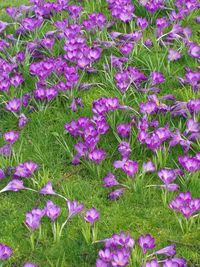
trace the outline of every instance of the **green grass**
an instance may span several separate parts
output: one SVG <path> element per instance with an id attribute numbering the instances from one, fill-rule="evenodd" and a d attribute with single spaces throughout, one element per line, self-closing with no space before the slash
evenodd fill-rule
<path id="1" fill-rule="evenodd" d="M 53 182 L 55 190 L 71 199 L 75 199 L 85 204 L 86 208 L 95 207 L 100 211 L 101 217 L 98 223 L 98 240 L 111 236 L 115 232 L 130 231 L 135 239 L 141 234 L 150 233 L 156 238 L 157 249 L 172 243 L 177 243 L 177 255 L 188 259 L 191 267 L 200 266 L 200 256 L 199 252 L 200 240 L 200 222 L 198 221 L 190 233 L 183 234 L 173 213 L 162 201 L 163 193 L 158 189 L 145 189 L 146 185 L 158 182 L 157 174 L 146 174 L 142 185 L 138 186 L 137 190 L 132 189 L 127 191 L 121 199 L 115 202 L 108 202 L 107 197 L 108 190 L 102 188 L 102 183 L 96 172 L 92 172 L 82 164 L 76 167 L 71 166 L 69 154 L 65 148 L 64 140 L 72 151 L 75 140 L 65 133 L 63 124 L 81 116 L 91 116 L 91 104 L 94 99 L 103 96 L 119 96 L 123 104 L 129 104 L 138 110 L 138 103 L 147 98 L 131 89 L 124 100 L 113 82 L 114 71 L 106 72 L 102 69 L 105 61 L 111 53 L 120 55 L 115 48 L 113 51 L 105 51 L 102 59 L 98 64 L 99 74 L 84 75 L 83 80 L 87 82 L 102 83 L 101 87 L 94 87 L 90 90 L 79 94 L 83 99 L 85 107 L 75 114 L 70 111 L 65 100 L 61 96 L 51 103 L 47 109 L 41 109 L 28 115 L 30 121 L 20 134 L 20 138 L 14 147 L 16 158 L 6 159 L 0 158 L 0 167 L 14 166 L 18 163 L 28 160 L 33 160 L 39 164 L 39 170 L 34 179 L 35 183 L 28 181 L 29 186 L 39 190 L 49 179 Z M 34 251 L 30 249 L 29 234 L 24 224 L 25 213 L 35 207 L 43 207 L 49 198 L 62 207 L 62 214 L 58 220 L 62 224 L 67 214 L 66 203 L 54 197 L 44 197 L 28 191 L 15 193 L 11 192 L 0 195 L 0 241 L 10 245 L 14 251 L 14 255 L 4 266 L 21 267 L 25 261 L 35 262 L 39 267 L 94 267 L 99 245 L 86 244 L 81 231 L 85 221 L 79 216 L 72 219 L 67 226 L 59 243 L 53 243 L 53 239 L 50 221 L 46 218 L 42 219 L 42 234 Z M 170 69 L 166 58 L 167 50 L 156 47 L 149 51 L 140 45 L 133 53 L 130 58 L 131 65 L 138 67 L 148 75 L 151 70 L 161 70 L 166 76 L 166 81 L 161 87 L 161 95 L 172 93 L 180 100 L 186 101 L 193 97 L 200 97 L 199 93 L 193 93 L 189 87 L 183 87 L 173 78 L 184 75 L 184 65 L 194 68 L 198 65 L 196 61 L 188 56 L 184 49 L 184 55 L 180 61 L 170 64 Z M 101 177 L 105 176 L 108 171 L 113 171 L 112 162 L 120 157 L 116 151 L 118 142 L 114 135 L 112 130 L 115 126 L 114 115 L 110 115 L 111 129 L 107 135 L 101 138 L 100 146 L 108 152 L 108 159 L 101 166 Z M 131 159 L 138 160 L 141 168 L 143 161 L 153 158 L 153 153 L 140 146 L 135 139 L 136 135 L 134 129 L 131 138 L 132 152 Z M 0 127 L 2 131 L 16 128 L 17 120 L 11 115 L 0 110 Z M 105 1 L 83 1 L 85 8 L 87 12 L 102 11 L 110 18 Z M 162 159 L 157 159 L 160 167 L 176 167 L 177 157 L 183 150 L 172 149 L 164 164 Z M 29 61 L 24 66 L 23 74 L 27 79 L 20 91 L 25 92 L 34 89 L 35 78 L 28 76 Z M 191 177 L 191 182 L 187 185 L 181 185 L 181 190 L 191 190 L 194 197 L 198 197 L 200 184 L 198 177 Z M 181 124 L 184 128 L 185 121 L 178 118 L 172 120 L 169 116 L 158 115 L 159 119 L 163 125 L 167 123 L 172 127 Z M 16 0 L 10 1 L 2 1 L 0 3 L 0 15 L 2 19 L 8 19 L 3 10 L 7 5 L 16 5 L 25 4 L 29 1 Z M 188 20 L 182 23 L 191 25 L 194 40 L 198 40 L 197 33 L 198 29 L 194 22 L 195 13 Z M 115 117 L 117 123 L 124 121 L 130 121 L 130 115 L 122 112 L 116 112 Z M 127 181 L 121 171 L 115 171 L 119 181 Z M 119 22 L 113 30 L 124 31 L 122 26 Z M 21 46 L 11 47 L 11 53 L 18 52 Z M 8 179 L 1 181 L 1 188 L 8 183 Z M 176 194 L 167 194 L 168 201 Z M 152 32 L 147 32 L 147 36 L 152 36 Z M 197 153 L 199 147 L 193 147 Z M 39 35 L 48 30 L 43 29 Z M 138 14 L 145 11 L 137 10 Z M 2 137 L 0 143 L 4 144 Z M 108 38 L 107 32 L 104 37 Z M 59 53 L 58 49 L 55 53 Z"/>

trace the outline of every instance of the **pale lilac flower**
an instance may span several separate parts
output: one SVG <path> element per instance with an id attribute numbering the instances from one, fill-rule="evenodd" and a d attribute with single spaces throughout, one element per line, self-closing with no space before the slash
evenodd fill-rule
<path id="1" fill-rule="evenodd" d="M 52 182 L 51 181 L 47 182 L 47 184 L 40 190 L 40 194 L 47 195 L 56 195 L 56 194 L 53 189 L 52 184 Z"/>
<path id="2" fill-rule="evenodd" d="M 80 205 L 77 201 L 72 201 L 68 200 L 67 202 L 69 214 L 68 213 L 68 218 L 72 218 L 71 217 L 82 212 L 84 208 L 84 204 L 81 203 Z"/>
<path id="3" fill-rule="evenodd" d="M 16 179 L 14 179 L 12 180 L 8 183 L 6 187 L 3 188 L 0 192 L 13 191 L 15 192 L 25 189 L 24 184 L 23 186 L 23 181 Z"/>
<path id="4" fill-rule="evenodd" d="M 155 254 L 161 255 L 165 255 L 169 257 L 173 257 L 176 253 L 176 246 L 177 245 L 173 244 L 172 245 L 165 247 L 155 252 Z"/>
<path id="5" fill-rule="evenodd" d="M 87 221 L 88 222 L 92 225 L 97 221 L 99 220 L 100 214 L 94 207 L 86 211 L 84 218 L 86 222 Z"/>
<path id="6" fill-rule="evenodd" d="M 45 209 L 46 211 L 46 215 L 54 222 L 60 214 L 60 210 L 61 211 L 60 207 L 56 205 L 51 201 L 49 201 L 51 200 L 47 201 Z"/>
<path id="7" fill-rule="evenodd" d="M 3 170 L 0 168 L 0 180 L 4 179 L 5 178 L 5 174 Z"/>
<path id="8" fill-rule="evenodd" d="M 115 176 L 110 172 L 109 172 L 106 177 L 105 177 L 102 179 L 104 183 L 103 182 L 103 187 L 108 187 L 106 188 L 112 187 L 118 185 L 119 185 L 118 181 L 117 181 Z"/>

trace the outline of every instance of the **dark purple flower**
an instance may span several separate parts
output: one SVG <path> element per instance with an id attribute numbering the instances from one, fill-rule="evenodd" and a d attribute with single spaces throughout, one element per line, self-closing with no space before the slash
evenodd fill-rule
<path id="1" fill-rule="evenodd" d="M 141 235 L 138 240 L 138 243 L 141 248 L 142 248 L 143 254 L 146 254 L 147 250 L 150 250 L 154 248 L 155 246 L 155 239 L 149 234 L 144 235 L 146 236 Z"/>
<path id="2" fill-rule="evenodd" d="M 87 221 L 88 222 L 92 225 L 97 221 L 99 220 L 100 214 L 94 207 L 86 211 L 84 218 L 86 222 Z"/>
<path id="3" fill-rule="evenodd" d="M 137 162 L 136 161 L 128 160 L 124 163 L 124 164 L 122 168 L 122 169 L 127 175 L 132 177 L 133 176 L 134 176 L 136 172 L 137 174 L 138 168 L 139 167 Z"/>
<path id="4" fill-rule="evenodd" d="M 8 246 L 4 244 L 0 243 L 0 260 L 6 260 L 11 257 L 13 253 L 11 248 Z"/>

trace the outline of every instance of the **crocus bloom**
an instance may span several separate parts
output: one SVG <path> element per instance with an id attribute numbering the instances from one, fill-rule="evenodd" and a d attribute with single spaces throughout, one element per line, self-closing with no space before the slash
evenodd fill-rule
<path id="1" fill-rule="evenodd" d="M 175 255 L 176 253 L 176 246 L 177 245 L 173 244 L 172 245 L 165 247 L 155 252 L 155 254 L 161 255 L 165 255 L 169 257 L 171 257 Z"/>
<path id="2" fill-rule="evenodd" d="M 152 85 L 154 85 L 162 83 L 165 81 L 164 75 L 160 72 L 152 72 L 151 75 Z"/>
<path id="3" fill-rule="evenodd" d="M 108 198 L 111 200 L 116 200 L 120 198 L 123 194 L 125 190 L 125 188 L 121 188 L 117 189 L 109 193 Z"/>
<path id="4" fill-rule="evenodd" d="M 130 144 L 126 142 L 121 142 L 118 147 L 118 150 L 122 157 L 123 158 L 128 158 L 131 152 Z"/>
<path id="5" fill-rule="evenodd" d="M 26 217 L 25 222 L 29 229 L 33 231 L 37 229 L 38 228 L 39 228 L 40 223 L 42 216 L 40 214 L 36 213 L 33 213 L 32 211 L 27 213 L 26 212 Z"/>
<path id="6" fill-rule="evenodd" d="M 159 265 L 157 260 L 156 259 L 152 259 L 154 260 L 147 261 L 145 265 L 143 266 L 146 267 L 160 267 L 160 265 Z"/>
<path id="7" fill-rule="evenodd" d="M 92 225 L 97 221 L 99 220 L 100 215 L 98 211 L 97 211 L 94 207 L 86 211 L 86 213 L 84 217 L 84 219 Z"/>
<path id="8" fill-rule="evenodd" d="M 94 149 L 93 151 L 89 153 L 89 159 L 97 163 L 98 164 L 99 164 L 104 160 L 106 156 L 106 152 L 104 150 L 100 149 Z"/>
<path id="9" fill-rule="evenodd" d="M 6 132 L 4 135 L 4 137 L 5 141 L 11 144 L 15 143 L 18 139 L 19 137 L 19 133 L 15 131 L 8 131 L 10 132 Z"/>
<path id="10" fill-rule="evenodd" d="M 20 114 L 19 118 L 18 125 L 19 128 L 23 128 L 28 122 L 29 120 L 24 114 Z"/>
<path id="11" fill-rule="evenodd" d="M 0 180 L 5 178 L 5 174 L 3 170 L 1 168 L 0 170 Z"/>
<path id="12" fill-rule="evenodd" d="M 23 267 L 37 267 L 34 263 L 28 262 L 26 262 Z"/>
<path id="13" fill-rule="evenodd" d="M 176 178 L 178 174 L 179 173 L 175 170 L 173 169 L 169 169 L 163 168 L 165 169 L 161 169 L 158 173 L 159 178 L 165 183 L 168 184 L 174 181 Z"/>
<path id="14" fill-rule="evenodd" d="M 113 267 L 122 267 L 127 265 L 128 263 L 128 255 L 123 251 L 122 251 L 119 250 L 115 252 L 117 253 L 113 255 L 113 259 L 112 264 Z"/>
<path id="15" fill-rule="evenodd" d="M 124 123 L 117 125 L 117 133 L 122 137 L 129 137 L 131 129 L 131 125 L 129 124 L 122 124 Z"/>
<path id="16" fill-rule="evenodd" d="M 47 182 L 47 184 L 40 190 L 40 194 L 47 195 L 56 195 L 56 194 L 53 189 L 52 184 L 52 182 L 51 181 Z"/>
<path id="17" fill-rule="evenodd" d="M 52 221 L 55 221 L 60 214 L 60 210 L 61 211 L 60 207 L 56 205 L 51 201 L 49 201 L 51 200 L 47 201 L 46 208 L 45 206 L 46 214 Z"/>
<path id="18" fill-rule="evenodd" d="M 68 218 L 72 218 L 71 217 L 82 212 L 84 208 L 84 205 L 82 203 L 80 204 L 76 201 L 72 201 L 68 200 L 67 203 L 69 214 L 68 213 Z"/>
<path id="19" fill-rule="evenodd" d="M 129 176 L 134 176 L 137 171 L 138 171 L 138 167 L 139 167 L 137 162 L 136 161 L 128 160 L 127 160 L 122 167 L 122 170 Z"/>
<path id="20" fill-rule="evenodd" d="M 112 259 L 113 255 L 110 249 L 108 248 L 104 249 L 106 250 L 100 250 L 99 252 L 99 256 L 102 260 L 106 262 L 110 262 Z"/>
<path id="21" fill-rule="evenodd" d="M 102 179 L 104 183 L 103 186 L 103 187 L 107 187 L 107 188 L 115 186 L 119 184 L 118 181 L 117 181 L 115 176 L 110 172 L 111 173 L 106 174 L 108 175 Z"/>
<path id="22" fill-rule="evenodd" d="M 4 146 L 0 147 L 0 155 L 4 156 L 5 157 L 9 156 L 11 153 L 11 145 L 9 144 L 5 144 L 7 145 L 2 145 Z"/>
<path id="23" fill-rule="evenodd" d="M 154 172 L 156 169 L 154 163 L 152 161 L 148 161 L 148 162 L 143 163 L 143 172 Z"/>
<path id="24" fill-rule="evenodd" d="M 181 58 L 181 54 L 177 51 L 172 49 L 169 49 L 168 58 L 170 61 L 175 61 Z"/>
<path id="25" fill-rule="evenodd" d="M 21 103 L 20 99 L 16 98 L 12 98 L 14 99 L 9 100 L 6 105 L 5 107 L 6 109 L 7 110 L 11 112 L 18 112 L 20 108 L 21 104 Z"/>
<path id="26" fill-rule="evenodd" d="M 155 239 L 149 234 L 144 235 L 146 236 L 141 235 L 138 240 L 138 243 L 141 248 L 142 248 L 143 254 L 146 254 L 147 250 L 150 250 L 154 248 L 155 246 Z"/>
<path id="27" fill-rule="evenodd" d="M 23 181 L 16 179 L 14 179 L 10 181 L 7 185 L 7 186 L 3 188 L 0 192 L 11 191 L 17 192 L 18 191 L 25 189 L 24 184 L 23 186 Z"/>
<path id="28" fill-rule="evenodd" d="M 189 172 L 195 172 L 199 170 L 200 168 L 200 162 L 194 157 L 190 157 L 186 155 L 187 156 L 179 156 L 178 160 L 180 164 L 181 164 L 183 168 Z"/>
<path id="29" fill-rule="evenodd" d="M 4 244 L 0 243 L 0 260 L 6 260 L 11 257 L 12 253 L 13 255 L 12 249 L 8 246 Z"/>

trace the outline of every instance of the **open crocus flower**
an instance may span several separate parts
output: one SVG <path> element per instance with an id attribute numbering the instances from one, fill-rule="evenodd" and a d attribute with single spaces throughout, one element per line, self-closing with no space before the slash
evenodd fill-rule
<path id="1" fill-rule="evenodd" d="M 19 137 L 19 133 L 15 131 L 8 131 L 10 132 L 6 132 L 4 135 L 4 137 L 5 141 L 11 144 L 15 143 L 18 139 Z"/>
<path id="2" fill-rule="evenodd" d="M 87 221 L 88 222 L 92 225 L 97 221 L 99 220 L 100 214 L 94 207 L 86 211 L 84 218 L 86 222 Z"/>
<path id="3" fill-rule="evenodd" d="M 164 168 L 165 169 L 161 169 L 158 173 L 159 178 L 166 184 L 168 184 L 174 181 L 179 173 L 178 171 L 174 169 L 170 169 Z"/>
<path id="4" fill-rule="evenodd" d="M 11 112 L 18 112 L 20 108 L 21 104 L 21 103 L 20 99 L 16 98 L 12 98 L 14 99 L 9 100 L 5 107 L 6 109 L 7 110 Z"/>
<path id="5" fill-rule="evenodd" d="M 37 267 L 37 265 L 35 265 L 35 264 L 30 262 L 26 262 L 23 267 Z"/>
<path id="6" fill-rule="evenodd" d="M 102 149 L 94 149 L 93 151 L 89 153 L 89 159 L 93 161 L 97 164 L 99 165 L 105 158 L 106 156 L 106 152 Z"/>
<path id="7" fill-rule="evenodd" d="M 39 228 L 40 222 L 43 216 L 45 215 L 46 211 L 41 209 L 32 209 L 30 212 L 26 213 L 25 223 L 30 230 L 33 231 Z"/>
<path id="8" fill-rule="evenodd" d="M 158 262 L 156 259 L 152 259 L 154 260 L 147 261 L 143 267 L 160 267 L 159 263 Z"/>
<path id="9" fill-rule="evenodd" d="M 51 201 L 49 201 L 51 200 L 47 201 L 45 209 L 46 213 L 47 216 L 54 222 L 60 214 L 61 209 L 60 208 L 60 207 L 56 205 Z"/>
<path id="10" fill-rule="evenodd" d="M 169 49 L 168 58 L 170 61 L 175 61 L 181 58 L 181 54 L 177 51 L 172 49 Z"/>
<path id="11" fill-rule="evenodd" d="M 108 187 L 106 188 L 112 187 L 118 185 L 119 185 L 118 181 L 117 181 L 115 176 L 111 173 L 108 173 L 107 176 L 106 176 L 102 179 L 104 183 L 103 186 L 104 187 Z"/>
<path id="12" fill-rule="evenodd" d="M 36 169 L 37 171 L 38 166 L 35 162 L 31 161 L 29 161 L 27 162 L 21 163 L 16 166 L 15 169 L 14 176 L 19 177 L 20 177 L 24 178 L 29 177 L 33 174 Z"/>
<path id="13" fill-rule="evenodd" d="M 142 248 L 143 254 L 146 254 L 147 250 L 150 250 L 154 248 L 155 246 L 155 239 L 149 234 L 144 235 L 146 236 L 141 235 L 138 240 L 138 243 L 141 248 Z"/>
<path id="14" fill-rule="evenodd" d="M 152 161 L 148 161 L 148 162 L 143 163 L 143 172 L 146 172 L 144 173 L 149 172 L 154 172 L 156 169 L 154 163 Z"/>
<path id="15" fill-rule="evenodd" d="M 169 204 L 169 208 L 170 208 L 179 212 L 187 219 L 193 215 L 200 210 L 200 198 L 192 198 L 191 193 L 189 192 L 185 192 L 181 193 L 172 200 Z"/>
<path id="16" fill-rule="evenodd" d="M 0 260 L 6 260 L 11 257 L 13 253 L 11 248 L 8 246 L 4 244 L 0 243 Z"/>

